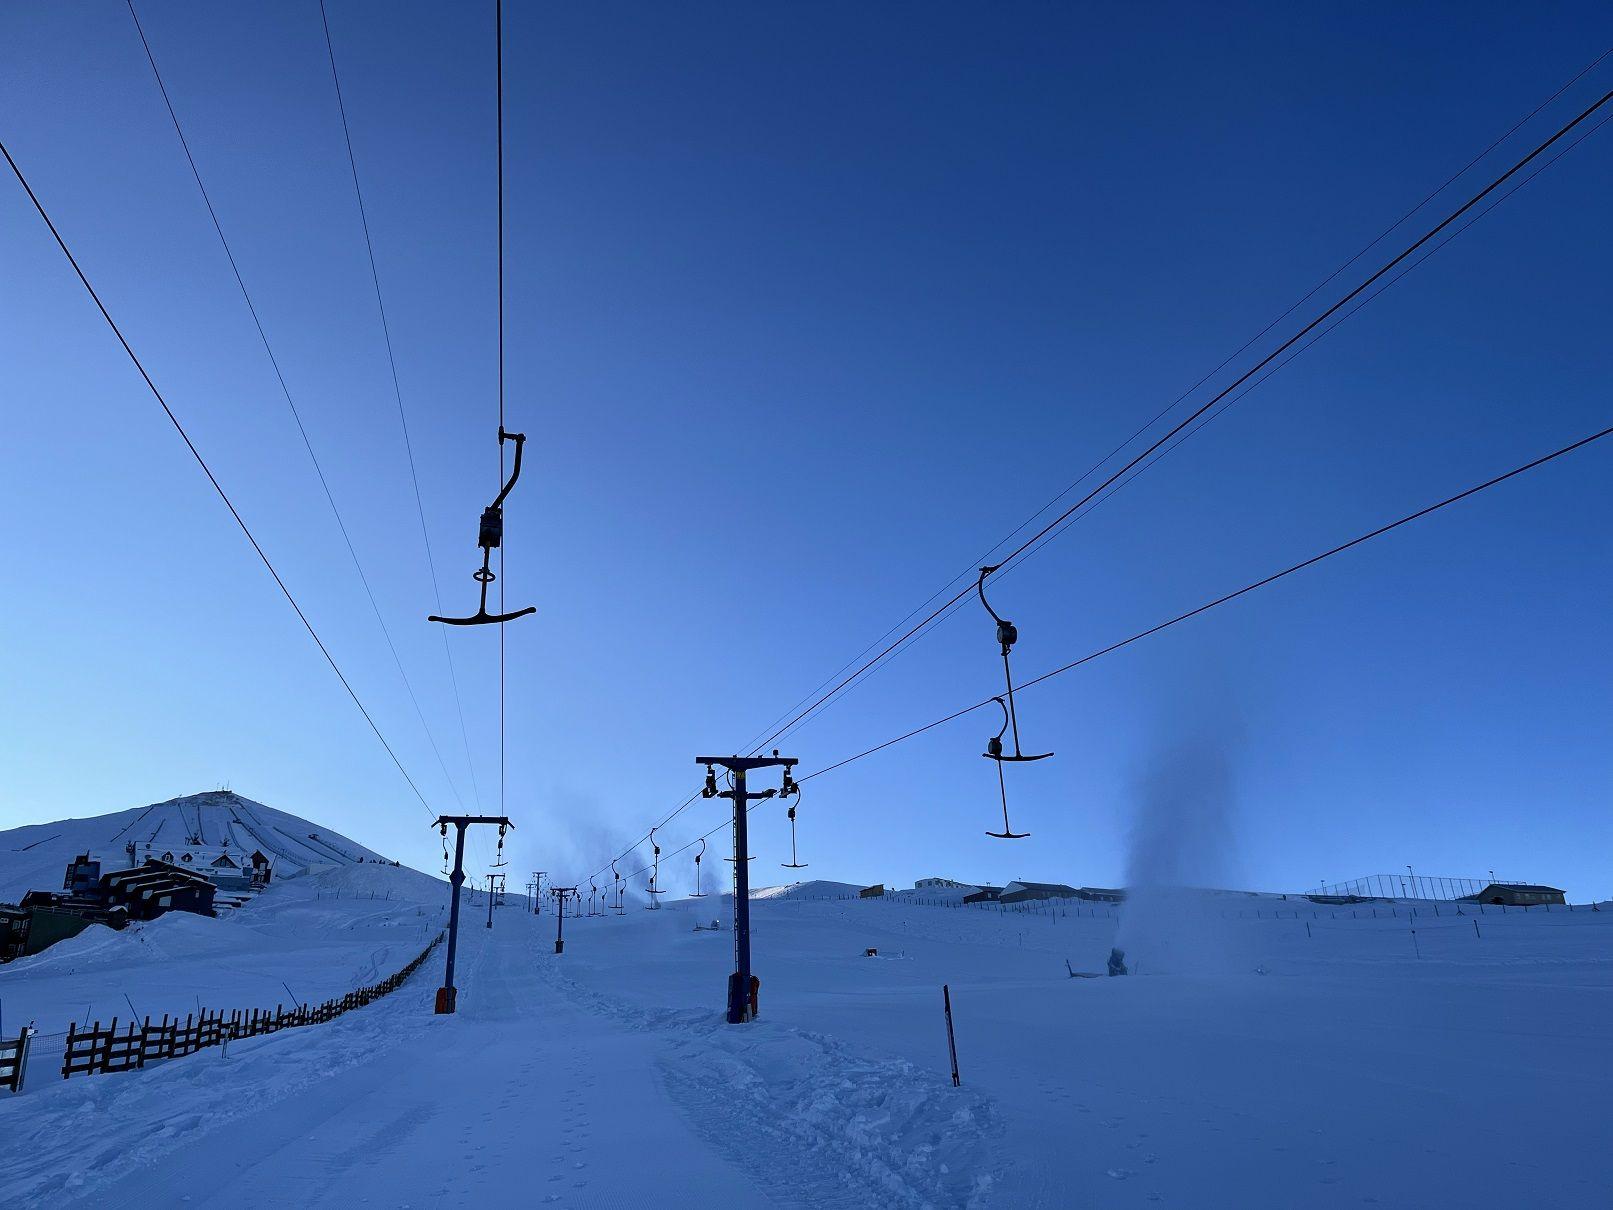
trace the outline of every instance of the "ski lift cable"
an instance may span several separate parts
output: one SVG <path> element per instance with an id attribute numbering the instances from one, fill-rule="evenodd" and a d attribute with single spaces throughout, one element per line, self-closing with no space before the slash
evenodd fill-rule
<path id="1" fill-rule="evenodd" d="M 999 567 L 1017 562 L 1077 512 L 1300 343 L 1439 236 L 1612 99 L 1613 91 L 1608 91 L 1537 146 L 1269 352 L 1093 488 L 999 560 Z M 930 626 L 971 590 L 967 584 L 842 681 L 753 747 L 753 751 L 764 749 L 816 710 L 845 683 L 878 665 L 902 643 Z"/>
<path id="2" fill-rule="evenodd" d="M 1016 692 L 1022 692 L 1242 597 L 1363 544 L 1582 449 L 1613 435 L 1612 425 L 1588 435 L 1558 449 L 1310 557 L 1040 675 L 1018 686 Z M 992 704 L 997 698 L 989 697 L 798 779 L 804 782 L 839 769 Z"/>
<path id="3" fill-rule="evenodd" d="M 1235 360 L 1289 316 L 1461 178 L 1612 54 L 1613 46 L 1600 53 L 1501 134 L 1260 329 L 1191 386 L 1177 396 L 1068 485 L 957 574 L 768 725 L 751 743 L 752 752 L 770 742 L 761 738 L 804 705 L 961 580 L 974 574 L 975 569 L 1067 496 Z M 772 738 L 783 739 L 782 733 Z"/>
<path id="4" fill-rule="evenodd" d="M 1613 426 L 1609 426 L 1340 544 L 1063 665 L 1015 686 L 1018 694 L 1279 581 L 1294 574 L 1555 461 L 1613 435 Z M 1000 699 L 995 694 L 797 779 L 801 783 L 824 776 L 993 704 Z M 732 825 L 732 818 L 726 817 L 714 827 L 664 856 L 676 856 Z M 752 811 L 762 804 L 758 801 L 746 809 Z M 646 872 L 648 865 L 626 877 Z"/>
<path id="5" fill-rule="evenodd" d="M 1379 296 L 1445 248 L 1573 149 L 1613 120 L 1613 113 L 1603 117 L 1460 226 L 1362 298 L 1278 362 L 1206 414 L 1191 428 L 1180 435 L 1093 501 L 1078 515 L 1072 517 L 1046 536 L 1027 555 L 1054 539 L 1073 523 L 1110 499 L 1138 476 L 1169 454 L 1253 390 L 1257 389 L 1304 352 L 1352 318 Z M 818 707 L 818 711 L 833 703 L 878 668 L 872 668 L 845 682 Z M 957 597 L 938 620 L 944 620 L 964 605 L 966 597 Z M 779 734 L 780 739 L 792 733 L 812 717 L 810 712 Z M 892 657 L 898 655 L 923 634 L 915 634 L 893 650 Z M 1018 563 L 998 569 L 1000 579 L 1019 567 Z"/>
<path id="6" fill-rule="evenodd" d="M 407 672 L 343 517 L 255 304 L 205 184 L 133 1 L 125 1 L 157 86 L 210 219 L 296 427 L 379 628 L 450 791 L 463 810 L 463 800 L 441 752 Z"/>
<path id="7" fill-rule="evenodd" d="M 1427 260 L 1438 251 L 1447 246 L 1481 219 L 1552 165 L 1594 133 L 1608 123 L 1610 117 L 1604 117 L 1538 166 L 1519 182 L 1454 230 L 1424 254 L 1406 264 L 1385 281 L 1386 271 L 1406 262 L 1409 254 L 1416 249 L 1426 245 L 1435 234 L 1442 232 L 1451 226 L 1454 219 L 1472 209 L 1476 201 L 1494 192 L 1499 185 L 1517 173 L 1520 168 L 1537 158 L 1541 152 L 1561 139 L 1564 134 L 1578 125 L 1590 114 L 1604 106 L 1613 95 L 1613 91 L 1602 95 L 1596 102 L 1570 121 L 1504 173 L 1443 221 L 1409 248 L 1370 277 L 1324 313 L 1323 318 L 1332 317 L 1332 321 L 1318 330 L 1318 322 L 1314 321 L 1301 331 L 1301 337 L 1309 334 L 1309 338 L 1300 343 L 1296 338 L 1292 338 L 1257 364 L 1256 371 L 1262 371 L 1256 376 L 1251 373 L 1247 373 L 1229 387 L 1221 392 L 1212 400 L 1210 405 L 1199 409 L 1183 424 L 1178 425 L 1160 441 L 1155 443 L 1139 457 L 1135 458 L 1103 484 L 1065 511 L 1051 523 L 1029 539 L 1003 560 L 998 574 L 1005 574 L 1019 564 L 1009 562 L 1022 554 L 1028 556 L 1060 533 L 1080 515 L 1085 515 L 1080 511 L 1084 508 L 1088 511 L 1104 502 L 1138 475 L 1181 444 L 1229 406 L 1266 381 L 1275 373 L 1288 364 L 1296 357 L 1335 329 L 1338 325 L 1357 313 L 1362 308 Z M 918 637 L 928 625 L 947 616 L 958 608 L 966 598 L 969 590 L 967 586 L 957 593 L 938 609 L 934 611 L 922 622 L 908 630 L 893 643 L 886 647 L 881 654 L 866 662 L 855 672 L 839 681 L 837 685 L 826 694 L 821 695 L 815 703 L 804 712 L 797 712 L 795 718 L 783 728 L 775 730 L 770 738 L 779 738 L 795 729 L 815 713 L 837 698 L 867 675 L 874 671 L 883 659 L 890 655 L 897 654 Z M 1425 198 L 1423 203 L 1413 207 L 1403 218 L 1386 230 L 1385 235 L 1397 227 L 1418 210 L 1430 199 L 1447 188 L 1450 183 L 1459 177 L 1524 124 L 1564 92 L 1575 82 L 1603 61 L 1609 54 L 1613 54 L 1613 48 L 1609 48 L 1595 59 L 1532 111 L 1494 142 L 1447 182 Z M 919 731 L 927 730 L 990 704 L 991 699 L 987 699 L 964 710 L 930 724 Z M 1382 240 L 1381 236 L 1365 247 L 1315 288 L 1304 297 L 1308 298 L 1351 263 L 1372 246 Z M 700 798 L 698 791 L 686 799 L 657 826 L 663 826 Z M 643 842 L 643 837 L 617 858 L 628 856 Z M 1354 301 L 1354 305 L 1348 310 L 1338 314 L 1343 303 Z M 1366 288 L 1379 281 L 1383 281 L 1377 288 L 1365 293 Z M 802 782 L 827 771 L 826 769 L 802 778 Z M 759 750 L 768 740 L 764 740 L 762 744 L 753 745 L 752 751 Z M 1092 470 L 1077 481 L 1078 484 L 1091 476 Z M 705 834 L 708 838 L 722 827 L 720 826 Z M 1013 532 L 1019 532 L 1031 522 L 1029 520 Z M 912 736 L 905 735 L 892 742 L 898 742 Z M 1292 312 L 1300 303 L 1296 303 L 1285 315 Z M 1183 398 L 1193 390 L 1197 389 L 1197 385 L 1184 394 Z M 1246 343 L 1245 348 L 1256 339 L 1259 335 Z M 1275 325 L 1279 321 L 1274 321 L 1266 330 Z M 1128 442 L 1122 443 L 1121 448 L 1130 443 L 1128 438 Z M 879 749 L 875 749 L 862 755 L 867 755 Z M 940 595 L 937 591 L 930 599 Z M 1108 458 L 1096 465 L 1101 466 Z M 958 576 L 948 584 L 955 583 Z M 1278 360 L 1278 355 L 1287 354 Z M 850 759 L 861 759 L 860 755 Z M 1216 371 L 1205 377 L 1212 377 Z M 1047 510 L 1044 508 L 1035 516 Z M 1000 548 L 1001 542 L 993 550 Z M 1152 421 L 1144 429 L 1151 426 Z"/>
<path id="8" fill-rule="evenodd" d="M 505 380 L 505 279 L 504 146 L 503 124 L 504 114 L 502 32 L 502 0 L 495 1 L 496 88 L 496 114 L 497 302 L 497 363 L 499 447 L 499 483 L 504 484 Z M 506 650 L 504 626 L 498 626 L 499 652 L 498 700 L 499 704 L 499 791 L 500 813 L 505 814 L 507 769 L 506 750 Z M 501 543 L 499 550 L 499 612 L 505 616 L 505 551 Z M 516 442 L 516 475 L 519 471 L 522 442 Z"/>
<path id="9" fill-rule="evenodd" d="M 339 118 L 341 123 L 360 224 L 365 244 L 397 412 L 414 496 L 425 558 L 438 612 L 443 612 L 440 584 L 423 503 L 423 499 L 395 354 L 360 177 L 324 0 L 319 0 L 322 26 Z M 466 767 L 470 777 L 474 799 L 480 812 L 481 796 L 470 746 L 455 662 L 445 631 L 440 636 L 458 718 Z"/>
<path id="10" fill-rule="evenodd" d="M 151 393 L 288 603 L 351 699 L 424 809 L 435 818 L 435 812 L 337 663 L 277 569 L 158 387 L 110 313 L 4 142 L 0 139 L 0 152 L 73 270 Z"/>

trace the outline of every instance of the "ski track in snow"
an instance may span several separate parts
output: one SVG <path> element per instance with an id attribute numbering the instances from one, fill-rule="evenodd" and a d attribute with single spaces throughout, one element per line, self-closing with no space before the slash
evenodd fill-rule
<path id="1" fill-rule="evenodd" d="M 740 1167 L 767 1164 L 752 1176 L 768 1186 L 780 1178 L 780 1151 L 790 1154 L 789 1179 L 800 1188 L 792 1204 L 817 1207 L 895 1206 L 976 1209 L 985 1206 L 997 1178 L 989 1154 L 1001 1127 L 987 1097 L 920 1070 L 905 1060 L 862 1057 L 836 1037 L 768 1023 L 764 1016 L 738 1033 L 713 1012 L 636 1008 L 587 988 L 550 966 L 543 967 L 550 982 L 572 1000 L 587 1003 L 631 1029 L 663 1037 L 662 1079 L 672 1099 L 711 1145 Z"/>

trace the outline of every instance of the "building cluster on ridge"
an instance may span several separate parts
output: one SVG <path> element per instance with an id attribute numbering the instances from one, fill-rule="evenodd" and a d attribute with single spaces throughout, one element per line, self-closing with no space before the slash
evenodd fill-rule
<path id="1" fill-rule="evenodd" d="M 133 921 L 155 919 L 169 911 L 184 911 L 205 916 L 215 916 L 215 898 L 222 889 L 237 897 L 262 891 L 272 879 L 273 859 L 257 849 L 250 854 L 232 853 L 227 846 L 181 845 L 140 861 L 135 843 L 126 845 L 127 867 L 103 871 L 103 861 L 86 851 L 68 864 L 61 891 L 30 890 L 17 905 L 0 904 L 0 962 L 37 953 L 98 923 L 120 930 Z"/>

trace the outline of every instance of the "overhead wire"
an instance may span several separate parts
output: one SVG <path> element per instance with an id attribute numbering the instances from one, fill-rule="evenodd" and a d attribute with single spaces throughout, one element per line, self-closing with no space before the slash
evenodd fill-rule
<path id="1" fill-rule="evenodd" d="M 133 0 L 125 1 L 147 60 L 192 175 L 280 389 L 312 465 L 373 614 L 431 748 L 453 796 L 462 803 L 458 787 L 448 769 L 377 600 L 350 533 L 285 376 L 200 170 Z"/>
<path id="2" fill-rule="evenodd" d="M 1020 693 L 1224 605 L 1368 542 L 1541 467 L 1613 435 L 1613 425 L 1594 432 L 1550 452 L 1316 554 L 1028 680 L 1015 687 Z M 801 783 L 834 771 L 992 704 L 995 698 L 989 697 L 799 778 Z"/>
<path id="3" fill-rule="evenodd" d="M 981 564 L 1068 495 L 1213 378 L 1311 298 L 1493 152 L 1509 138 L 1613 54 L 1613 46 L 1597 55 L 1428 193 L 1217 364 L 1016 527 L 808 693 L 754 737 L 746 747 L 753 752 L 761 747 L 768 732 L 803 706 L 829 684 L 962 579 L 973 577 Z M 902 650 L 901 646 L 891 652 L 892 658 Z"/>
<path id="4" fill-rule="evenodd" d="M 497 483 L 500 489 L 504 482 L 505 457 L 503 436 L 505 419 L 505 263 L 504 164 L 504 109 L 502 31 L 502 0 L 495 0 L 496 83 L 497 237 L 497 360 L 499 431 L 499 473 Z M 501 623 L 498 627 L 499 655 L 498 706 L 499 712 L 499 760 L 500 814 L 506 814 L 506 655 L 505 628 Z M 499 567 L 498 580 L 500 613 L 505 613 L 505 549 L 502 542 L 499 547 Z"/>
<path id="5" fill-rule="evenodd" d="M 385 302 L 347 113 L 325 1 L 319 0 L 321 20 L 333 85 L 376 302 L 393 391 L 417 512 L 424 552 L 438 614 L 442 612 L 440 584 L 423 503 L 423 499 Z M 475 800 L 480 811 L 481 798 L 452 648 L 444 630 L 440 636 L 456 708 L 465 759 Z"/>
<path id="6" fill-rule="evenodd" d="M 1613 435 L 1613 425 L 1591 433 L 1568 444 L 1302 560 L 1016 685 L 1019 694 L 1261 589 L 1555 461 Z M 802 783 L 824 776 L 989 706 L 998 699 L 989 696 L 797 778 Z M 725 818 L 709 831 L 662 856 L 674 856 L 731 825 L 732 820 Z"/>
<path id="7" fill-rule="evenodd" d="M 435 812 L 339 666 L 270 558 L 156 384 L 95 289 L 6 145 L 0 139 L 0 152 L 82 284 L 158 404 L 288 603 L 374 734 L 422 806 L 435 817 Z"/>
<path id="8" fill-rule="evenodd" d="M 1098 485 L 999 560 L 999 567 L 1010 566 L 1086 505 L 1312 333 L 1453 224 L 1611 100 L 1613 91 L 1608 91 L 1422 235 L 1296 331 L 1102 481 Z M 850 683 L 942 617 L 974 589 L 968 584 L 845 678 L 754 746 L 753 751 L 765 748 Z"/>
<path id="9" fill-rule="evenodd" d="M 1367 305 L 1439 252 L 1497 207 L 1531 182 L 1563 156 L 1613 120 L 1611 113 L 1605 115 L 1466 221 L 1355 303 L 1236 392 L 1090 502 L 1083 511 L 1069 517 L 1026 552 L 1027 556 L 1055 538 L 1077 520 L 1087 515 L 1222 414 L 1229 408 L 1363 309 Z M 823 709 L 859 683 L 861 678 L 853 678 L 843 685 L 816 709 Z M 806 714 L 772 738 L 774 743 L 797 729 L 817 711 Z M 963 604 L 967 598 L 958 598 L 937 621 L 943 620 Z M 1006 575 L 1015 569 L 1011 566 L 1000 570 L 998 575 Z M 905 644 L 892 651 L 894 656 L 905 649 Z M 907 639 L 908 645 L 919 636 Z M 862 677 L 872 674 L 870 668 Z"/>
<path id="10" fill-rule="evenodd" d="M 1038 550 L 1077 519 L 1082 509 L 1090 511 L 1464 232 L 1609 121 L 1612 115 L 1605 116 L 1536 168 L 1510 189 L 1371 293 L 1365 293 L 1612 99 L 1613 89 L 1603 95 L 1436 225 L 1329 307 L 1076 503 L 1039 530 L 1002 560 L 1003 570 L 1011 570 L 1010 564 Z M 1613 48 L 1605 50 L 1470 161 L 1460 170 L 1369 243 L 1191 388 L 1191 387 L 1137 431 L 1142 433 L 1357 259 L 1424 206 L 1612 53 Z M 781 727 L 777 726 L 760 741 L 753 741 L 748 751 L 754 753 L 783 737 L 848 689 L 854 686 L 886 657 L 900 652 L 930 625 L 956 609 L 972 589 L 971 583 L 881 651 L 881 654 L 863 664 L 848 677 L 843 677 L 826 693 L 819 694 L 805 711 L 793 710 L 790 720 Z M 1061 499 L 1115 455 L 1108 454 L 1054 499 Z M 657 830 L 701 798 L 698 792 L 686 799 L 656 826 Z M 616 858 L 619 862 L 649 838 L 647 833 Z M 1021 531 L 1050 506 L 1045 506 L 1008 536 Z M 969 708 L 964 713 L 989 705 L 993 698 Z M 1137 434 L 1117 447 L 1118 450 L 1131 443 Z M 944 587 L 928 599 L 933 600 L 946 590 Z M 1354 301 L 1357 304 L 1342 314 L 1340 312 Z M 992 548 L 993 551 L 1001 547 L 1005 539 Z M 909 619 L 920 610 L 910 611 Z"/>

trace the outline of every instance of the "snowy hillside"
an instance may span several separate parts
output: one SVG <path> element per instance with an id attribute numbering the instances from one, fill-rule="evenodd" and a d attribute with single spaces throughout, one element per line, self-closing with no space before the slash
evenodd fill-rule
<path id="1" fill-rule="evenodd" d="M 70 819 L 0 831 L 0 901 L 14 902 L 29 890 L 60 890 L 66 865 L 85 851 L 101 859 L 106 870 L 132 865 L 128 847 L 133 844 L 143 860 L 149 844 L 155 857 L 161 851 L 182 851 L 187 844 L 215 851 L 224 846 L 239 854 L 261 851 L 272 859 L 275 878 L 292 877 L 310 870 L 380 860 L 382 856 L 338 833 L 229 791 L 212 791 L 103 815 Z"/>
<path id="2" fill-rule="evenodd" d="M 811 880 L 775 886 L 751 889 L 750 896 L 751 900 L 804 900 L 856 898 L 862 888 L 854 884 L 821 880 Z"/>
<path id="3" fill-rule="evenodd" d="M 183 1015 L 199 1008 L 262 1007 L 323 1000 L 386 976 L 418 952 L 441 925 L 447 899 L 447 884 L 413 870 L 375 862 L 319 869 L 305 876 L 276 882 L 240 910 L 216 920 L 178 911 L 116 931 L 98 924 L 37 954 L 0 966 L 0 1006 L 7 1029 L 30 1020 L 47 1036 L 59 1034 L 69 1023 L 139 1016 Z"/>
<path id="4" fill-rule="evenodd" d="M 460 1014 L 433 1016 L 441 950 L 393 996 L 322 1026 L 253 1039 L 137 1072 L 65 1080 L 36 1076 L 21 1097 L 0 1101 L 0 1205 L 175 1205 L 177 1171 L 193 1205 L 426 1207 L 502 1198 L 543 1206 L 946 1207 L 1232 1207 L 1253 1210 L 1509 1205 L 1600 1208 L 1613 1204 L 1604 1110 L 1613 1093 L 1613 910 L 1487 911 L 1380 904 L 1361 909 L 1188 894 L 1125 905 L 1045 905 L 1023 912 L 881 900 L 773 896 L 753 904 L 761 1018 L 741 1027 L 721 1023 L 732 934 L 693 928 L 732 909 L 723 896 L 565 922 L 566 954 L 553 955 L 554 915 L 527 916 L 514 895 L 488 931 L 484 906 L 466 913 L 459 958 Z M 358 865 L 278 886 L 225 923 L 236 944 L 206 953 L 182 926 L 108 962 L 88 944 L 76 966 L 39 962 L 0 976 L 7 1022 L 18 1004 L 70 1009 L 201 996 L 210 1003 L 254 1002 L 281 973 L 305 996 L 397 966 L 434 925 L 430 907 L 397 897 L 441 888 L 411 871 Z M 941 985 L 951 986 L 962 1087 L 950 1085 Z M 1070 978 L 1066 970 L 1099 971 L 1117 943 L 1139 973 L 1126 978 Z"/>

